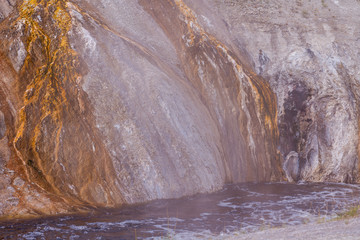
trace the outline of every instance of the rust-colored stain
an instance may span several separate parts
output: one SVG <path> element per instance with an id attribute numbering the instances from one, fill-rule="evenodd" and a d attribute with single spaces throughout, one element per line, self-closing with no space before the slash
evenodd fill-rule
<path id="1" fill-rule="evenodd" d="M 116 179 L 111 160 L 103 144 L 95 124 L 90 103 L 80 85 L 82 75 L 88 70 L 77 54 L 70 46 L 68 35 L 72 27 L 72 20 L 67 8 L 70 2 L 58 0 L 43 1 L 29 0 L 22 3 L 19 7 L 19 16 L 14 24 L 22 23 L 24 27 L 24 41 L 26 48 L 27 56 L 20 72 L 18 88 L 19 94 L 23 95 L 23 106 L 18 114 L 16 132 L 13 142 L 17 154 L 26 168 L 26 176 L 29 182 L 33 182 L 46 191 L 76 199 L 90 203 L 110 206 L 122 203 L 122 198 L 118 191 L 115 180 L 111 181 L 112 177 Z"/>
<path id="2" fill-rule="evenodd" d="M 244 69 L 240 62 L 236 59 L 228 48 L 214 37 L 209 34 L 198 24 L 197 19 L 194 14 L 192 10 L 181 0 L 174 0 L 177 6 L 180 11 L 185 17 L 185 22 L 187 23 L 188 35 L 191 40 L 189 43 L 190 46 L 194 45 L 194 40 L 196 35 L 199 34 L 201 35 L 200 42 L 209 41 L 211 45 L 216 46 L 218 52 L 222 55 L 228 57 L 230 61 L 234 64 L 237 71 L 239 72 L 243 72 L 246 74 L 245 76 L 251 85 L 252 90 L 255 94 L 255 98 L 259 112 L 262 112 L 264 115 L 264 120 L 267 127 L 271 130 L 275 130 L 277 133 L 277 123 L 276 119 L 277 115 L 276 110 L 276 97 L 274 93 L 271 89 L 269 84 L 265 81 L 259 77 L 251 70 Z"/>
<path id="3" fill-rule="evenodd" d="M 46 58 L 43 65 L 37 68 L 35 76 L 27 86 L 23 99 L 24 103 L 19 115 L 17 132 L 14 141 L 15 150 L 21 152 L 18 146 L 22 140 L 29 137 L 28 135 L 31 131 L 30 141 L 31 149 L 40 171 L 44 172 L 41 159 L 36 148 L 38 140 L 41 135 L 41 125 L 46 121 L 51 121 L 55 126 L 52 139 L 55 144 L 54 163 L 58 162 L 59 147 L 61 132 L 63 126 L 62 121 L 62 115 L 64 110 L 69 107 L 64 86 L 65 81 L 75 82 L 76 78 L 80 77 L 76 69 L 78 62 L 76 54 L 70 47 L 68 41 L 67 34 L 71 26 L 71 18 L 65 8 L 66 1 L 33 1 L 24 1 L 19 10 L 20 15 L 18 21 L 23 21 L 25 26 L 25 31 L 29 32 L 26 49 L 28 54 L 25 60 L 24 69 L 33 61 L 31 52 L 35 42 L 39 42 L 37 46 L 41 46 Z M 49 8 L 56 8 L 52 16 L 54 18 L 56 27 L 59 31 L 57 39 L 51 39 L 46 32 L 33 17 L 34 14 L 39 5 L 43 5 L 45 14 L 49 14 Z M 34 114 L 33 112 L 38 115 L 40 121 L 31 124 L 29 114 Z M 23 154 L 19 154 L 25 165 L 27 160 L 26 160 Z M 30 125 L 34 129 L 28 129 Z"/>
<path id="4" fill-rule="evenodd" d="M 200 90 L 204 88 L 197 74 L 200 67 L 196 59 L 207 59 L 203 56 L 212 56 L 215 50 L 217 56 L 214 56 L 213 60 L 223 72 L 217 77 L 224 82 L 219 82 L 217 88 L 228 89 L 229 96 L 223 96 L 232 102 L 237 101 L 237 111 L 240 111 L 240 116 L 237 123 L 241 133 L 233 137 L 238 138 L 242 135 L 245 137 L 247 142 L 251 142 L 252 134 L 258 139 L 256 145 L 264 144 L 265 149 L 257 149 L 258 153 L 254 153 L 251 155 L 241 152 L 238 153 L 253 160 L 245 160 L 243 165 L 238 165 L 240 161 L 229 153 L 228 159 L 232 158 L 231 162 L 228 169 L 239 169 L 237 170 L 228 170 L 243 172 L 241 175 L 259 175 L 245 177 L 233 172 L 232 177 L 229 177 L 230 181 L 242 181 L 246 179 L 269 180 L 269 174 L 265 173 L 263 178 L 258 169 L 273 169 L 271 176 L 272 179 L 283 179 L 283 174 L 280 161 L 280 155 L 277 149 L 279 138 L 277 122 L 277 109 L 276 96 L 268 83 L 252 71 L 242 64 L 235 54 L 224 44 L 215 37 L 208 33 L 198 22 L 195 12 L 181 0 L 169 0 L 167 1 L 140 1 L 147 11 L 156 19 L 158 23 L 173 41 L 178 50 L 178 55 L 183 57 L 183 64 L 189 80 L 195 85 L 198 90 L 202 92 L 203 98 L 207 99 L 206 90 Z M 251 119 L 244 117 L 245 113 L 241 109 L 243 102 L 241 94 L 241 88 L 245 91 L 248 96 L 252 96 L 254 102 L 247 106 Z M 233 148 L 239 148 L 239 146 L 229 140 L 223 140 L 225 145 L 226 152 L 233 152 Z M 253 122 L 252 131 L 245 127 L 247 121 Z M 233 121 L 228 113 L 225 118 L 229 122 Z M 229 130 L 224 129 L 224 138 L 231 138 L 225 133 Z M 226 128 L 234 129 L 235 126 L 230 123 Z M 167 18 L 163 17 L 161 11 L 166 12 Z M 208 104 L 209 100 L 204 100 L 204 105 Z M 262 135 L 262 140 L 256 136 Z M 271 161 L 271 167 L 266 164 Z M 170 22 L 169 19 L 176 19 Z M 209 68 L 211 68 L 211 64 L 208 64 Z M 257 160 L 258 157 L 263 160 Z M 259 120 L 259 124 L 255 123 Z"/>

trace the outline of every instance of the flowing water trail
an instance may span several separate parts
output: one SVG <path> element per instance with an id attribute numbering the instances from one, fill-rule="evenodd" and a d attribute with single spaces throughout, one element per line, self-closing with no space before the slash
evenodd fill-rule
<path id="1" fill-rule="evenodd" d="M 250 232 L 266 228 L 303 224 L 311 222 L 327 221 L 335 217 L 349 206 L 358 205 L 360 197 L 360 185 L 321 183 L 317 184 L 261 183 L 247 183 L 245 184 L 227 185 L 219 192 L 208 194 L 200 194 L 186 198 L 166 200 L 158 200 L 135 206 L 129 206 L 118 209 L 103 209 L 92 214 L 55 217 L 35 220 L 6 222 L 0 223 L 0 238 L 5 239 L 152 239 L 182 238 L 187 239 L 207 238 L 233 232 Z"/>

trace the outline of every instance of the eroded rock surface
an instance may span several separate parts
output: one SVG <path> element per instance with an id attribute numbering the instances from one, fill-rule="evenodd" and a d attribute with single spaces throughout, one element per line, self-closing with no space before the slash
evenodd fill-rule
<path id="1" fill-rule="evenodd" d="M 2 1 L 0 28 L 0 112 L 0 210 L 2 216 L 18 216 L 78 211 L 89 205 L 109 207 L 161 198 L 170 198 L 217 190 L 227 182 L 284 180 L 339 181 L 356 181 L 358 170 L 358 121 L 357 86 L 359 70 L 355 62 L 359 60 L 359 33 L 356 27 L 360 5 L 357 1 L 332 2 L 325 6 L 321 3 L 296 1 L 296 5 L 282 1 L 243 1 L 215 0 L 211 1 L 153 0 L 125 1 L 47 0 Z M 299 23 L 298 18 L 305 20 L 306 24 Z M 351 13 L 351 20 L 344 19 Z"/>
<path id="2" fill-rule="evenodd" d="M 224 0 L 216 2 L 216 6 L 227 25 L 233 41 L 237 41 L 239 46 L 247 50 L 258 74 L 268 80 L 277 96 L 278 104 L 278 118 L 280 137 L 280 147 L 283 158 L 289 158 L 293 151 L 298 153 L 299 179 L 310 181 L 330 181 L 351 182 L 358 181 L 358 154 L 359 134 L 358 119 L 360 67 L 360 31 L 357 27 L 360 21 L 360 2 L 355 0 L 338 1 L 334 0 L 320 1 L 263 1 L 259 2 Z"/>
<path id="3" fill-rule="evenodd" d="M 59 204 L 66 211 L 71 206 L 74 210 L 85 205 L 112 207 L 125 203 L 136 203 L 161 198 L 171 198 L 219 189 L 226 182 L 261 181 L 279 180 L 283 177 L 277 149 L 278 137 L 276 117 L 276 98 L 268 83 L 254 73 L 230 48 L 206 31 L 197 20 L 198 16 L 182 1 L 56 1 L 19 1 L 13 13 L 2 22 L 2 60 L 3 106 L 0 132 L 4 138 L 3 185 L 10 185 L 1 196 L 5 200 L 14 198 L 13 203 L 1 207 L 4 215 L 18 215 L 31 214 L 35 211 L 33 205 L 42 203 L 46 194 L 55 199 L 42 211 L 50 215 Z M 34 193 L 39 194 L 38 200 L 26 200 Z"/>

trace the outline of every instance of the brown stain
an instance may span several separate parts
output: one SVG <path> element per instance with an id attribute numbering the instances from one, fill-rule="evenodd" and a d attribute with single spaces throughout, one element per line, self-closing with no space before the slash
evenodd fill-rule
<path id="1" fill-rule="evenodd" d="M 174 44 L 188 80 L 201 94 L 201 98 L 211 113 L 214 119 L 217 119 L 209 96 L 205 87 L 197 73 L 200 67 L 205 69 L 206 78 L 218 89 L 218 93 L 223 95 L 219 100 L 224 107 L 225 128 L 219 126 L 222 137 L 222 147 L 225 154 L 226 178 L 230 181 L 260 181 L 285 179 L 280 162 L 280 155 L 277 149 L 279 136 L 277 122 L 277 110 L 276 97 L 269 84 L 240 61 L 235 54 L 222 43 L 203 29 L 197 21 L 196 14 L 181 0 L 168 0 L 166 1 L 139 1 L 146 11 L 154 18 Z M 245 99 L 251 103 L 247 104 L 248 117 L 241 108 L 243 103 L 241 90 L 246 93 Z M 257 153 L 245 146 L 254 137 Z M 232 117 L 232 110 L 224 106 L 229 103 L 236 107 L 236 118 Z M 211 58 L 214 63 L 219 66 L 218 70 L 214 70 L 207 58 Z M 204 66 L 199 66 L 198 60 L 205 62 Z M 250 130 L 245 126 L 250 126 Z M 236 148 L 241 150 L 233 150 Z"/>
<path id="2" fill-rule="evenodd" d="M 19 103 L 18 100 L 14 94 L 12 81 L 16 81 L 17 77 L 17 73 L 13 67 L 7 55 L 1 51 L 0 54 L 0 69 L 2 76 L 8 79 L 8 84 L 0 80 L 0 110 L 4 115 L 4 119 L 6 127 L 6 132 L 3 141 L 7 140 L 8 146 L 7 146 L 10 151 L 10 155 L 5 167 L 3 174 L 8 176 L 0 176 L 3 178 L 10 178 L 10 185 L 15 191 L 12 196 L 19 200 L 19 204 L 6 209 L 1 218 L 6 219 L 18 217 L 27 217 L 36 214 L 44 214 L 64 212 L 64 199 L 50 193 L 46 193 L 36 186 L 31 184 L 24 184 L 21 186 L 15 184 L 15 179 L 25 179 L 27 171 L 26 166 L 22 164 L 22 161 L 18 158 L 11 140 L 15 137 L 16 108 Z M 29 193 L 35 195 L 41 193 L 41 197 L 51 200 L 52 202 L 46 206 L 46 208 L 39 207 L 39 202 L 29 200 Z M 75 202 L 69 203 L 67 204 L 74 206 L 75 210 Z M 1 42 L 5 46 L 7 42 Z M 11 172 L 15 173 L 17 174 L 11 174 Z M 6 151 L 8 150 L 2 149 L 2 150 Z"/>
<path id="3" fill-rule="evenodd" d="M 33 182 L 43 190 L 71 199 L 76 202 L 83 202 L 101 206 L 114 206 L 124 202 L 115 183 L 116 175 L 111 160 L 102 142 L 100 134 L 95 126 L 95 120 L 92 114 L 93 110 L 86 94 L 78 84 L 79 80 L 87 72 L 87 68 L 75 51 L 71 49 L 68 38 L 68 33 L 72 26 L 71 17 L 67 8 L 68 1 L 53 0 L 49 1 L 42 1 L 30 0 L 22 3 L 19 7 L 19 16 L 14 24 L 22 22 L 25 28 L 24 33 L 24 42 L 27 53 L 24 64 L 19 73 L 18 88 L 18 94 L 23 96 L 23 105 L 17 117 L 16 132 L 13 141 L 17 154 L 26 168 L 25 174 L 28 181 Z"/>

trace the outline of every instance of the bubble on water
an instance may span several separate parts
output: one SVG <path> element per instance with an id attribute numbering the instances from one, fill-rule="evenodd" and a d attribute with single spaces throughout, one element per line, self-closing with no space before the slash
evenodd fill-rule
<path id="1" fill-rule="evenodd" d="M 232 203 L 232 200 L 241 199 L 238 197 L 234 197 L 236 198 L 228 198 L 219 202 L 217 205 L 221 207 L 226 207 L 234 209 L 242 207 L 240 206 Z"/>

